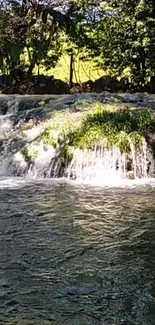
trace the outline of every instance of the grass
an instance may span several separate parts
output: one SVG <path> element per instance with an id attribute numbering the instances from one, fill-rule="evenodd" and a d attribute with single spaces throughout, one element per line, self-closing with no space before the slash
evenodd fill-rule
<path id="1" fill-rule="evenodd" d="M 148 133 L 155 132 L 155 121 L 151 114 L 149 110 L 142 109 L 142 110 L 119 109 L 114 111 L 109 111 L 105 109 L 103 105 L 100 104 L 95 107 L 94 112 L 86 115 L 81 124 L 75 131 L 68 134 L 69 144 L 82 149 L 85 148 L 93 149 L 96 143 L 101 144 L 107 147 L 111 147 L 113 145 L 117 145 L 121 150 L 126 152 L 130 151 L 130 146 L 131 140 L 134 145 L 138 147 L 142 142 L 142 137 L 146 137 Z"/>
<path id="2" fill-rule="evenodd" d="M 131 148 L 131 143 L 134 144 L 137 149 L 139 149 L 145 137 L 146 141 L 149 135 L 155 133 L 155 117 L 151 110 L 142 108 L 137 108 L 131 105 L 118 104 L 112 104 L 90 103 L 80 100 L 70 106 L 70 108 L 55 112 L 54 111 L 49 121 L 41 122 L 44 130 L 30 143 L 21 149 L 20 151 L 25 161 L 29 166 L 34 164 L 38 156 L 40 148 L 40 144 L 48 148 L 51 146 L 55 149 L 52 159 L 59 160 L 63 167 L 68 165 L 78 150 L 88 149 L 91 151 L 97 146 L 101 146 L 106 148 L 110 148 L 116 146 L 123 152 L 130 154 Z"/>
<path id="3" fill-rule="evenodd" d="M 101 69 L 97 69 L 93 60 L 88 61 L 84 61 L 80 60 L 78 56 L 74 58 L 74 69 L 73 82 L 75 82 L 82 83 L 87 81 L 90 80 L 94 81 L 99 78 L 105 74 L 104 70 Z M 69 82 L 70 59 L 69 55 L 65 54 L 60 59 L 57 64 L 55 68 L 51 68 L 51 69 L 47 71 L 44 67 L 40 67 L 39 70 L 39 74 L 43 74 L 49 76 L 53 75 L 55 79 L 60 79 L 64 81 Z M 34 74 L 38 74 L 38 67 L 36 66 L 34 70 Z"/>
<path id="4" fill-rule="evenodd" d="M 53 145 L 57 150 L 60 146 L 64 148 L 66 146 L 68 147 L 84 149 L 83 148 L 93 149 L 96 144 L 102 144 L 102 146 L 109 147 L 116 145 L 123 151 L 128 152 L 130 151 L 130 144 L 131 142 L 137 147 L 141 145 L 143 137 L 147 137 L 148 134 L 155 132 L 155 120 L 150 110 L 146 109 L 136 109 L 124 108 L 117 106 L 105 106 L 101 104 L 91 105 L 89 110 L 87 109 L 77 113 L 63 112 L 56 113 L 50 124 L 41 135 L 40 138 L 44 143 Z"/>
<path id="5" fill-rule="evenodd" d="M 26 163 L 30 164 L 29 165 L 33 164 L 38 155 L 38 151 L 36 149 L 35 152 L 32 148 L 28 147 L 24 146 L 26 147 L 23 147 L 20 151 L 20 152 L 22 155 Z"/>

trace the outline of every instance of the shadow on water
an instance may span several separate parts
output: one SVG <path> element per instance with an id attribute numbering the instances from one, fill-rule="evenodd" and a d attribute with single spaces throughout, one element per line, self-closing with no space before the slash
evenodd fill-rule
<path id="1" fill-rule="evenodd" d="M 40 182 L 16 188 L 4 188 L 0 190 L 1 219 L 0 240 L 0 324 L 57 324 L 76 325 L 99 324 L 112 325 L 129 324 L 149 325 L 154 324 L 155 316 L 154 302 L 155 294 L 155 210 L 154 191 L 144 189 L 143 191 L 94 189 L 90 187 L 56 183 L 41 183 Z"/>

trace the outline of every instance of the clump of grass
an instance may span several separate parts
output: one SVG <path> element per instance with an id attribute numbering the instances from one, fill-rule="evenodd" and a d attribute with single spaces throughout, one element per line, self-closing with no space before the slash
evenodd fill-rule
<path id="1" fill-rule="evenodd" d="M 38 155 L 38 151 L 36 150 L 32 150 L 32 149 L 27 147 L 23 147 L 20 151 L 20 152 L 22 155 L 26 163 L 30 164 L 29 165 L 33 164 Z"/>
<path id="2" fill-rule="evenodd" d="M 42 140 L 44 144 L 50 145 L 54 147 L 55 148 L 56 148 L 58 144 L 57 139 L 53 136 L 52 131 L 52 127 L 50 126 L 48 126 L 40 136 L 40 140 Z"/>
<path id="3" fill-rule="evenodd" d="M 73 156 L 73 148 L 67 145 L 63 145 L 65 146 L 60 147 L 58 151 L 58 155 L 62 160 L 64 163 L 69 162 L 72 160 Z"/>
<path id="4" fill-rule="evenodd" d="M 55 114 L 51 122 L 50 126 L 48 126 L 40 136 L 39 141 L 41 140 L 45 144 L 53 146 L 56 150 L 58 156 L 61 157 L 64 162 L 72 159 L 74 147 L 82 149 L 84 148 L 93 149 L 96 144 L 100 144 L 104 147 L 108 148 L 114 145 L 118 146 L 122 152 L 129 152 L 131 147 L 132 142 L 136 148 L 139 148 L 143 141 L 143 137 L 147 137 L 148 133 L 155 132 L 155 120 L 150 110 L 146 109 L 132 109 L 127 107 L 123 108 L 119 106 L 105 106 L 100 103 L 93 107 L 91 105 L 89 111 L 84 110 L 79 114 L 75 113 L 73 114 L 68 111 Z M 29 152 L 24 156 L 29 160 L 33 160 Z"/>
<path id="5" fill-rule="evenodd" d="M 83 122 L 83 128 L 85 129 L 92 126 L 97 125 L 103 126 L 105 124 L 110 124 L 112 127 L 116 128 L 118 132 L 120 131 L 124 131 L 128 133 L 135 131 L 136 131 L 142 134 L 146 131 L 148 132 L 148 127 L 150 130 L 153 126 L 153 130 L 155 130 L 155 122 L 150 111 L 147 109 L 136 109 L 132 110 L 128 108 L 112 111 L 104 109 L 104 105 L 97 105 L 95 110 L 92 114 L 88 114 Z"/>
<path id="6" fill-rule="evenodd" d="M 130 142 L 134 143 L 136 147 L 139 147 L 142 142 L 142 137 L 146 137 L 149 132 L 155 132 L 155 122 L 154 118 L 149 110 L 145 109 L 137 109 L 133 110 L 126 108 L 112 111 L 104 109 L 103 105 L 100 104 L 96 106 L 95 110 L 86 116 L 78 128 L 68 134 L 69 142 L 71 145 L 82 148 L 92 148 L 98 142 L 102 143 L 105 138 L 104 145 L 109 146 L 116 144 L 123 151 L 129 152 L 130 148 Z"/>

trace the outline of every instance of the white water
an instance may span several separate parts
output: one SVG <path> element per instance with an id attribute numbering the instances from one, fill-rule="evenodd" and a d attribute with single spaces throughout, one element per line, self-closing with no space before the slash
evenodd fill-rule
<path id="1" fill-rule="evenodd" d="M 51 178 L 57 178 L 64 177 L 69 180 L 75 180 L 78 182 L 98 184 L 99 185 L 112 184 L 116 185 L 131 180 L 145 182 L 154 178 L 154 162 L 152 154 L 144 138 L 139 150 L 136 149 L 132 142 L 130 144 L 131 154 L 122 153 L 118 147 L 114 146 L 110 148 L 106 148 L 102 145 L 96 145 L 93 151 L 87 149 L 83 150 L 75 150 L 73 156 L 71 163 L 65 162 L 60 157 L 59 152 L 49 145 L 46 145 L 42 142 L 33 142 L 34 138 L 38 136 L 43 130 L 43 124 L 28 130 L 20 132 L 17 128 L 13 129 L 13 123 L 10 116 L 0 116 L 0 123 L 1 129 L 0 133 L 1 143 L 0 166 L 0 177 L 11 176 L 25 177 L 29 179 Z M 29 153 L 33 155 L 36 154 L 33 158 L 33 162 L 28 163 L 20 152 L 21 147 L 16 149 L 16 145 L 12 146 L 14 134 L 18 139 L 24 141 L 29 144 Z"/>
<path id="2" fill-rule="evenodd" d="M 100 184 L 116 184 L 125 179 L 142 179 L 153 178 L 154 164 L 153 158 L 145 140 L 143 138 L 143 142 L 141 147 L 138 151 L 131 143 L 131 154 L 122 153 L 117 146 L 107 149 L 97 145 L 94 151 L 86 150 L 80 151 L 76 151 L 73 159 L 67 170 L 69 179 L 71 178 L 76 179 L 82 182 L 86 182 Z"/>

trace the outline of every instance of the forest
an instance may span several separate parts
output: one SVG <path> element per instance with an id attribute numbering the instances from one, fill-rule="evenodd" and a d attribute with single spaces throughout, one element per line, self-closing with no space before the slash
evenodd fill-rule
<path id="1" fill-rule="evenodd" d="M 45 0 L 41 1 L 37 0 L 0 0 L 0 89 L 2 93 L 65 93 L 77 91 L 88 91 L 93 90 L 98 91 L 109 90 L 115 92 L 119 91 L 142 92 L 155 92 L 155 0 L 108 0 L 106 1 L 94 0 L 87 1 L 83 0 Z M 77 57 L 83 62 L 89 62 L 97 69 L 104 71 L 104 75 L 94 82 L 91 79 L 86 82 L 74 82 L 74 62 Z M 53 76 L 49 74 L 50 68 L 55 68 L 64 54 L 70 56 L 70 64 L 68 82 L 60 80 L 55 80 Z M 44 69 L 44 73 L 40 72 Z"/>

